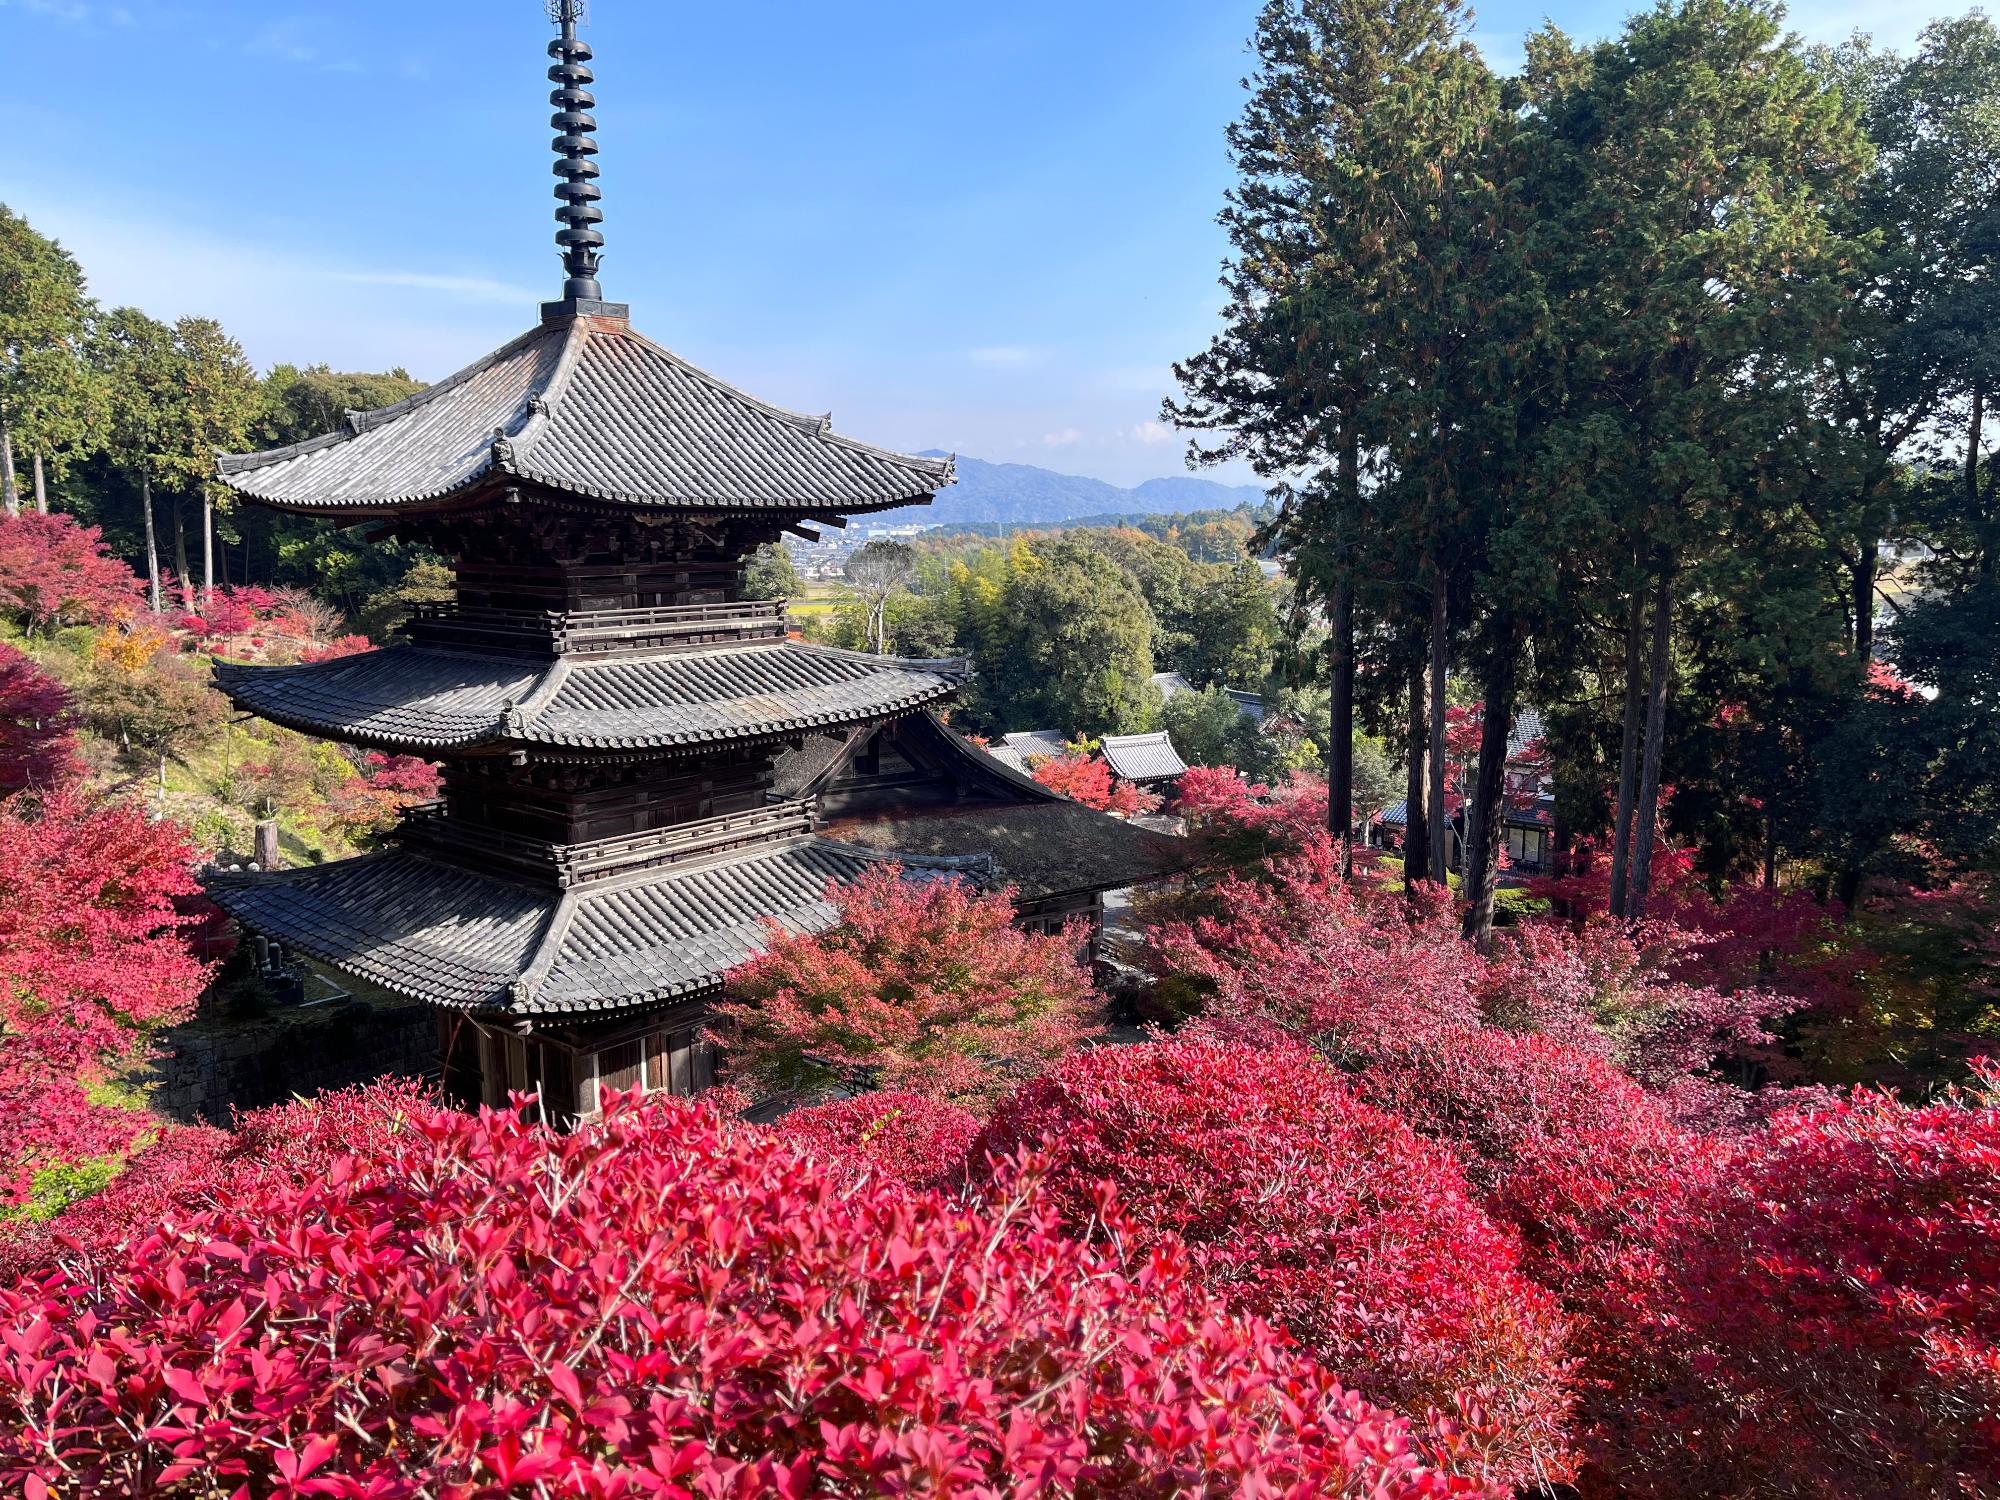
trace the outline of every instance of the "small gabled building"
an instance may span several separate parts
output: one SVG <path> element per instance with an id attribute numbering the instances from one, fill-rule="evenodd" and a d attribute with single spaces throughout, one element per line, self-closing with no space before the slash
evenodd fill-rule
<path id="1" fill-rule="evenodd" d="M 1103 737 L 1100 742 L 1101 754 L 1113 774 L 1120 779 L 1149 789 L 1171 784 L 1187 771 L 1187 766 L 1172 743 L 1166 730 L 1151 733 Z"/>
<path id="2" fill-rule="evenodd" d="M 787 636 L 784 605 L 744 598 L 745 559 L 759 545 L 861 513 L 926 502 L 953 477 L 950 460 L 901 455 L 836 434 L 829 418 L 780 410 L 706 373 L 635 330 L 624 305 L 602 299 L 589 47 L 576 37 L 576 4 L 561 0 L 552 79 L 560 247 L 569 279 L 534 328 L 453 376 L 307 443 L 221 459 L 220 477 L 243 501 L 370 527 L 370 537 L 421 541 L 451 561 L 456 598 L 417 610 L 398 645 L 353 657 L 289 666 L 217 665 L 215 682 L 237 707 L 308 734 L 443 762 L 441 802 L 408 815 L 381 852 L 306 869 L 215 876 L 212 895 L 246 926 L 365 985 L 437 1008 L 446 1081 L 463 1099 L 502 1103 L 511 1089 L 539 1089 L 556 1115 L 589 1114 L 607 1086 L 693 1091 L 713 1068 L 699 1028 L 727 970 L 759 951 L 771 926 L 802 933 L 830 923 L 837 887 L 889 862 L 911 877 L 1015 886 L 1027 922 L 1095 911 L 1102 892 L 1172 868 L 1174 842 L 1078 806 L 983 756 L 932 717 L 970 678 L 966 662 L 879 657 L 805 644 Z"/>
<path id="3" fill-rule="evenodd" d="M 1019 769 L 1027 769 L 1030 762 L 1039 759 L 1060 759 L 1069 753 L 1067 740 L 1060 731 L 1048 729 L 1007 733 L 1002 736 L 1000 746 L 993 748 L 1007 752 L 1008 763 Z"/>
<path id="4" fill-rule="evenodd" d="M 1240 713 L 1260 726 L 1268 715 L 1263 693 L 1243 689 L 1231 689 L 1224 690 L 1227 695 L 1236 705 Z"/>
<path id="5" fill-rule="evenodd" d="M 1542 718 L 1538 710 L 1529 708 L 1518 713 L 1509 732 L 1502 833 L 1509 865 L 1523 873 L 1536 874 L 1549 869 L 1553 850 L 1554 798 L 1547 771 Z M 1371 843 L 1407 835 L 1408 801 L 1399 800 L 1371 816 L 1367 826 Z M 1448 837 L 1450 865 L 1457 869 L 1462 856 L 1463 807 L 1454 803 Z"/>

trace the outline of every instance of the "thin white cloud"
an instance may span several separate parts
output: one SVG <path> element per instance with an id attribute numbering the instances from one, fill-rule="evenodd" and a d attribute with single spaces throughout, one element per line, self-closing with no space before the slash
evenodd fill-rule
<path id="1" fill-rule="evenodd" d="M 490 277 L 429 275 L 342 265 L 281 245 L 249 241 L 132 208 L 129 202 L 87 203 L 68 193 L 45 197 L 39 187 L 0 177 L 0 198 L 60 241 L 83 263 L 92 293 L 105 306 L 133 305 L 167 321 L 189 314 L 218 317 L 262 368 L 279 361 L 328 363 L 342 369 L 409 368 L 424 379 L 441 376 L 503 342 L 531 322 L 541 296 Z"/>
<path id="2" fill-rule="evenodd" d="M 470 301 L 499 303 L 519 308 L 539 301 L 534 291 L 490 278 L 436 274 L 404 271 L 357 271 L 343 270 L 331 273 L 333 280 L 354 284 L 399 287 L 439 292 Z"/>
<path id="3" fill-rule="evenodd" d="M 1174 441 L 1176 432 L 1166 424 L 1156 420 L 1147 420 L 1130 429 L 1129 436 L 1141 444 L 1156 445 Z"/>
<path id="4" fill-rule="evenodd" d="M 1022 368 L 1036 363 L 1040 357 L 1037 351 L 1024 346 L 988 346 L 970 349 L 966 357 L 975 364 L 998 368 Z"/>
<path id="5" fill-rule="evenodd" d="M 1053 447 L 1062 447 L 1074 445 L 1082 440 L 1083 434 L 1077 428 L 1069 427 L 1043 435 L 1041 441 L 1044 446 Z"/>
<path id="6" fill-rule="evenodd" d="M 319 58 L 319 48 L 311 38 L 311 30 L 303 18 L 292 16 L 267 23 L 245 42 L 243 51 L 254 56 L 269 56 L 295 63 L 309 63 Z"/>
<path id="7" fill-rule="evenodd" d="M 0 8 L 14 8 L 32 15 L 39 15 L 73 25 L 90 24 L 94 18 L 94 9 L 90 4 L 72 3 L 68 0 L 0 0 Z M 120 10 L 111 19 L 113 24 L 117 24 L 116 15 L 127 14 Z"/>

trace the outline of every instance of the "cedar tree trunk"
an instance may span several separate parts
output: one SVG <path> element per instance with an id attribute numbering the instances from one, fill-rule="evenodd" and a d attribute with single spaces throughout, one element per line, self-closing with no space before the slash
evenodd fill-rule
<path id="1" fill-rule="evenodd" d="M 44 515 L 48 514 L 48 504 L 46 482 L 43 456 L 38 451 L 32 459 L 33 489 L 37 513 Z"/>
<path id="2" fill-rule="evenodd" d="M 1671 669 L 1672 564 L 1663 562 L 1656 581 L 1651 652 L 1651 677 L 1640 793 L 1636 809 L 1632 866 L 1626 915 L 1634 921 L 1644 916 L 1650 889 L 1664 745 L 1664 725 Z"/>
<path id="3" fill-rule="evenodd" d="M 150 474 L 142 472 L 142 489 L 141 502 L 146 548 L 150 607 L 155 614 L 161 613 L 163 606 L 161 579 Z"/>
<path id="4" fill-rule="evenodd" d="M 1448 651 L 1448 578 L 1441 564 L 1434 571 L 1429 652 L 1430 658 L 1428 776 L 1430 878 L 1441 887 L 1448 884 L 1448 834 L 1450 821 L 1445 796 L 1446 758 L 1446 670 Z"/>
<path id="5" fill-rule="evenodd" d="M 1626 630 L 1625 687 L 1616 807 L 1611 855 L 1610 914 L 1621 917 L 1626 915 L 1633 804 L 1636 789 L 1640 727 L 1644 696 L 1643 673 L 1644 591 L 1636 584 L 1632 591 Z"/>
<path id="6" fill-rule="evenodd" d="M 175 560 L 179 587 L 184 605 L 192 606 L 191 590 L 191 574 L 188 562 L 184 508 L 180 498 L 176 497 L 173 503 Z"/>
<path id="7" fill-rule="evenodd" d="M 1404 842 L 1404 876 L 1407 887 L 1428 878 L 1429 840 L 1426 804 L 1428 789 L 1428 753 L 1429 736 L 1425 686 L 1425 669 L 1421 660 L 1413 660 L 1410 667 L 1408 687 L 1409 703 L 1406 734 L 1406 818 Z"/>
<path id="8" fill-rule="evenodd" d="M 1329 829 L 1338 843 L 1342 876 L 1352 874 L 1354 810 L 1353 805 L 1353 708 L 1354 674 L 1352 586 L 1344 580 L 1333 588 L 1328 649 L 1330 681 L 1329 797 L 1328 808 Z"/>
<path id="9" fill-rule="evenodd" d="M 1505 777 L 1508 744 L 1513 717 L 1519 646 L 1509 638 L 1496 647 L 1487 666 L 1483 706 L 1482 733 L 1473 798 L 1467 810 L 1467 855 L 1464 866 L 1464 888 L 1467 899 L 1462 935 L 1483 953 L 1490 949 L 1505 804 Z"/>
<path id="10" fill-rule="evenodd" d="M 20 500 L 12 441 L 11 428 L 4 415 L 0 415 L 0 504 L 4 504 L 5 514 L 10 517 L 20 514 Z"/>

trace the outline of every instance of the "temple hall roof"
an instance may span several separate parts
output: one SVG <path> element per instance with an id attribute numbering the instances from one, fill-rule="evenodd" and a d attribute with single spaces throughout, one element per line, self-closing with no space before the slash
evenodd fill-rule
<path id="1" fill-rule="evenodd" d="M 835 919 L 828 883 L 845 883 L 887 858 L 899 858 L 910 875 L 958 875 L 987 884 L 992 862 L 981 858 L 940 860 L 806 838 L 763 846 L 723 859 L 649 872 L 640 877 L 565 890 L 496 878 L 402 849 L 296 870 L 210 877 L 207 888 L 218 903 L 248 926 L 344 971 L 439 1007 L 531 1017 L 583 1017 L 700 997 L 715 990 L 726 971 L 763 949 L 766 916 L 793 933 L 820 930 Z"/>
<path id="2" fill-rule="evenodd" d="M 1029 774 L 1027 763 L 1016 748 L 1003 742 L 996 744 L 990 744 L 985 747 L 986 753 L 995 760 L 1015 771 L 1025 774 Z"/>
<path id="3" fill-rule="evenodd" d="M 833 433 L 830 417 L 786 412 L 736 389 L 637 333 L 621 317 L 558 315 L 461 371 L 389 407 L 350 415 L 342 429 L 286 448 L 220 457 L 221 478 L 246 498 L 289 509 L 359 515 L 433 506 L 489 484 L 533 486 L 620 505 L 703 510 L 821 513 L 864 511 L 923 501 L 952 480 L 952 461 L 895 454 Z"/>
<path id="4" fill-rule="evenodd" d="M 1188 768 L 1164 730 L 1153 733 L 1103 737 L 1100 743 L 1104 758 L 1115 775 L 1127 781 L 1144 782 L 1172 779 L 1185 773 Z"/>
<path id="5" fill-rule="evenodd" d="M 895 850 L 935 857 L 991 855 L 997 882 L 1016 886 L 1023 901 L 1136 885 L 1185 869 L 1191 857 L 1190 844 L 1059 797 L 1050 801 L 948 808 L 888 817 L 831 821 L 824 830 L 829 837 L 890 853 Z"/>
<path id="6" fill-rule="evenodd" d="M 590 750 L 666 749 L 751 740 L 901 715 L 951 695 L 970 672 L 964 662 L 879 657 L 782 639 L 763 643 L 607 659 L 537 657 L 409 645 L 287 667 L 217 663 L 215 683 L 238 706 L 289 727 L 351 743 L 407 750 L 463 750 L 504 743 Z"/>
<path id="7" fill-rule="evenodd" d="M 1063 734 L 1056 730 L 1034 730 L 1009 733 L 1002 736 L 1002 743 L 1024 761 L 1032 757 L 1062 758 L 1067 752 Z"/>

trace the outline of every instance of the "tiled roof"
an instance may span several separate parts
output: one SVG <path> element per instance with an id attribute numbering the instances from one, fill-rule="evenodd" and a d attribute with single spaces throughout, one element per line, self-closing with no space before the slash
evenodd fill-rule
<path id="1" fill-rule="evenodd" d="M 1123 779 L 1136 782 L 1170 779 L 1182 775 L 1188 768 L 1164 730 L 1152 733 L 1121 736 L 1104 736 L 1100 742 L 1103 755 L 1114 774 Z"/>
<path id="2" fill-rule="evenodd" d="M 789 641 L 604 660 L 531 658 L 407 645 L 293 667 L 216 664 L 215 683 L 238 706 L 289 727 L 353 743 L 439 751 L 502 742 L 589 749 L 654 749 L 756 738 L 896 716 L 952 694 L 968 673 L 966 663 L 878 657 Z"/>
<path id="3" fill-rule="evenodd" d="M 1004 742 L 997 744 L 990 744 L 984 747 L 987 754 L 1012 770 L 1027 774 L 1028 767 L 1021 753 L 1012 746 Z"/>
<path id="4" fill-rule="evenodd" d="M 1235 702 L 1243 715 L 1261 724 L 1267 712 L 1263 696 L 1259 693 L 1241 689 L 1225 689 L 1226 694 Z"/>
<path id="5" fill-rule="evenodd" d="M 1062 733 L 1055 730 L 1036 730 L 1004 734 L 1001 741 L 1025 762 L 1029 757 L 1060 757 L 1066 754 L 1066 742 Z"/>
<path id="6" fill-rule="evenodd" d="M 211 877 L 207 888 L 219 904 L 251 928 L 393 990 L 445 1006 L 466 1009 L 504 1009 L 510 987 L 530 961 L 561 894 L 485 878 L 466 870 L 401 852 L 389 852 L 286 872 Z"/>
<path id="7" fill-rule="evenodd" d="M 1049 801 L 963 807 L 867 820 L 842 820 L 828 824 L 826 836 L 888 852 L 899 850 L 935 856 L 992 855 L 996 880 L 1018 887 L 1020 899 L 1036 900 L 1051 896 L 1120 888 L 1156 879 L 1186 867 L 1193 847 L 1185 840 L 1167 836 L 1063 799 Z"/>
<path id="8" fill-rule="evenodd" d="M 1554 822 L 1555 799 L 1552 794 L 1544 794 L 1537 797 L 1533 803 L 1525 807 L 1516 806 L 1510 801 L 1505 810 L 1505 821 L 1510 824 L 1529 827 L 1553 828 Z"/>
<path id="9" fill-rule="evenodd" d="M 1553 827 L 1554 796 L 1543 795 L 1528 807 L 1518 807 L 1510 800 L 1504 811 L 1504 822 L 1511 824 L 1534 827 Z M 1405 827 L 1408 821 L 1407 799 L 1397 801 L 1376 814 L 1373 821 L 1386 827 Z"/>
<path id="10" fill-rule="evenodd" d="M 767 916 L 793 932 L 818 931 L 834 919 L 827 883 L 844 883 L 889 856 L 882 851 L 811 838 L 759 848 L 724 860 L 659 870 L 642 878 L 564 891 L 514 884 L 401 850 L 301 870 L 210 878 L 209 893 L 245 925 L 336 967 L 413 998 L 453 1009 L 552 1016 L 601 1013 L 699 996 L 715 989 L 726 971 L 762 949 Z M 920 851 L 900 856 L 913 875 L 959 874 L 986 884 L 993 874 L 989 859 L 927 860 Z"/>
<path id="11" fill-rule="evenodd" d="M 782 411 L 733 388 L 631 330 L 621 319 L 577 317 L 551 320 L 458 373 L 391 407 L 351 415 L 344 429 L 287 448 L 221 458 L 221 476 L 238 494 L 276 506 L 316 511 L 369 512 L 431 503 L 489 478 L 515 480 L 616 503 L 680 508 L 830 512 L 877 509 L 924 500 L 953 479 L 951 461 L 898 455 L 832 433 L 829 418 Z"/>
<path id="12" fill-rule="evenodd" d="M 1153 673 L 1149 680 L 1153 686 L 1160 691 L 1164 699 L 1170 699 L 1183 693 L 1190 693 L 1194 691 L 1193 686 L 1183 674 L 1171 670 Z"/>
<path id="13" fill-rule="evenodd" d="M 1542 716 L 1538 709 L 1528 708 L 1520 711 L 1516 716 L 1511 727 L 1508 741 L 1507 754 L 1510 760 L 1517 758 L 1544 738 L 1545 732 Z"/>

